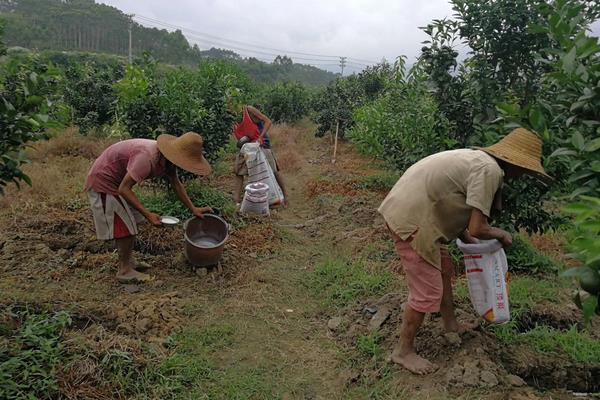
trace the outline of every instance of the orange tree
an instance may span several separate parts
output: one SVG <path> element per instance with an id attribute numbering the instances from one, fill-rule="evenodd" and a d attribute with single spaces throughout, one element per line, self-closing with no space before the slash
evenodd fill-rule
<path id="1" fill-rule="evenodd" d="M 52 113 L 53 107 L 52 96 L 58 77 L 58 73 L 53 67 L 40 62 L 36 57 L 14 58 L 6 55 L 6 49 L 0 43 L 0 194 L 4 194 L 4 189 L 7 184 L 12 182 L 19 186 L 20 182 L 32 183 L 28 177 L 21 168 L 23 163 L 28 162 L 24 150 L 27 144 L 31 142 L 48 138 L 46 130 L 53 122 Z"/>

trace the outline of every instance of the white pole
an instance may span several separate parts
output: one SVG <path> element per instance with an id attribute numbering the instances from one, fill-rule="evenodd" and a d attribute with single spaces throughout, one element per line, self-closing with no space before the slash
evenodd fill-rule
<path id="1" fill-rule="evenodd" d="M 334 143 L 334 150 L 333 155 L 332 164 L 335 164 L 336 160 L 337 148 L 338 141 L 339 123 L 339 119 L 336 124 L 336 129 Z"/>

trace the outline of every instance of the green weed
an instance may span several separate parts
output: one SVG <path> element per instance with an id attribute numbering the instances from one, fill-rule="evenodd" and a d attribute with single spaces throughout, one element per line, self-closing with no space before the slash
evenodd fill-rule
<path id="1" fill-rule="evenodd" d="M 310 275 L 308 285 L 315 294 L 324 300 L 327 306 L 342 307 L 352 303 L 361 297 L 378 295 L 384 293 L 392 280 L 391 274 L 386 271 L 369 270 L 363 261 L 351 262 L 347 262 L 339 260 L 328 260 L 316 266 L 314 272 Z"/>
<path id="2" fill-rule="evenodd" d="M 381 172 L 381 173 L 374 175 L 360 177 L 357 183 L 357 187 L 370 190 L 385 191 L 389 190 L 395 185 L 398 180 L 400 175 L 396 173 L 386 172 Z"/>
<path id="3" fill-rule="evenodd" d="M 562 301 L 561 292 L 568 287 L 568 282 L 554 278 L 538 278 L 526 276 L 511 277 L 508 288 L 510 305 L 513 316 L 523 311 L 530 310 L 541 303 L 547 302 L 554 303 L 558 303 Z M 457 281 L 454 287 L 454 292 L 455 298 L 463 300 L 469 300 L 468 284 L 465 278 Z"/>
<path id="4" fill-rule="evenodd" d="M 379 344 L 383 336 L 379 331 L 373 332 L 367 335 L 362 335 L 357 338 L 355 346 L 358 351 L 363 354 L 369 356 L 378 356 L 382 354 L 383 350 Z"/>
<path id="5" fill-rule="evenodd" d="M 457 280 L 453 287 L 453 290 L 454 298 L 458 300 L 468 300 L 470 295 L 469 294 L 468 287 L 466 279 L 459 279 L 461 280 Z"/>
<path id="6" fill-rule="evenodd" d="M 120 393 L 129 394 L 135 393 L 138 389 L 138 385 L 142 375 L 143 366 L 138 363 L 131 352 L 114 349 L 111 349 L 102 356 L 100 364 L 106 380 L 109 381 L 114 390 Z"/>
<path id="7" fill-rule="evenodd" d="M 62 331 L 72 323 L 69 314 L 62 312 L 51 314 L 31 314 L 27 312 L 17 316 L 24 319 L 21 325 L 6 342 L 6 345 L 0 346 L 0 398 L 7 399 L 23 399 L 46 398 L 55 397 L 58 393 L 58 384 L 56 375 L 64 360 L 63 347 L 61 337 Z"/>
<path id="8" fill-rule="evenodd" d="M 600 342 L 593 338 L 586 332 L 578 331 L 576 326 L 571 327 L 569 330 L 565 331 L 558 330 L 547 326 L 537 326 L 533 329 L 524 333 L 519 333 L 518 328 L 518 323 L 514 320 L 505 324 L 494 327 L 494 334 L 503 342 L 509 344 L 527 344 L 533 347 L 537 352 L 554 354 L 559 353 L 564 353 L 574 361 L 588 363 L 595 363 L 600 362 Z"/>
<path id="9" fill-rule="evenodd" d="M 233 217 L 235 213 L 235 205 L 230 195 L 197 180 L 186 183 L 186 189 L 191 200 L 197 207 L 209 206 L 220 211 L 221 214 L 227 217 Z M 168 215 L 177 217 L 181 219 L 187 219 L 192 215 L 187 208 L 180 202 L 171 188 L 165 188 L 161 190 L 154 189 L 148 190 L 138 190 L 137 193 L 140 200 L 150 211 L 163 215 Z"/>
<path id="10" fill-rule="evenodd" d="M 521 235 L 515 235 L 513 239 L 513 245 L 506 250 L 507 259 L 510 272 L 515 272 L 531 274 L 550 273 L 556 274 L 562 267 L 555 261 L 537 251 L 529 241 L 529 240 Z"/>
<path id="11" fill-rule="evenodd" d="M 577 362 L 592 363 L 596 363 L 600 362 L 600 341 L 593 338 L 585 332 L 579 332 L 575 326 L 566 331 L 561 331 L 544 326 L 539 326 L 524 334 L 520 340 L 533 346 L 537 351 L 545 353 L 555 353 L 561 351 L 565 353 L 572 359 Z"/>
<path id="12" fill-rule="evenodd" d="M 147 384 L 139 386 L 139 396 L 143 397 L 169 399 L 249 399 L 267 399 L 276 398 L 272 381 L 273 370 L 259 365 L 250 367 L 235 364 L 224 368 L 219 366 L 218 357 L 219 350 L 234 343 L 235 328 L 231 325 L 209 326 L 204 329 L 188 329 L 170 338 L 168 345 L 171 351 L 170 355 L 149 368 L 145 373 L 144 380 Z"/>
<path id="13" fill-rule="evenodd" d="M 558 303 L 562 301 L 561 291 L 568 287 L 568 282 L 552 278 L 538 278 L 521 276 L 510 280 L 509 287 L 509 298 L 512 310 L 523 309 L 531 309 L 543 302 Z"/>

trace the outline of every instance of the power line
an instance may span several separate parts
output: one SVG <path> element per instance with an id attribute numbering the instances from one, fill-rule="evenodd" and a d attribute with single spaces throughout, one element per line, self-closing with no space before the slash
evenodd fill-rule
<path id="1" fill-rule="evenodd" d="M 285 50 L 258 45 L 252 44 L 247 42 L 243 42 L 218 36 L 195 30 L 175 25 L 166 22 L 139 15 L 135 15 L 140 19 L 145 20 L 149 22 L 179 30 L 186 31 L 193 34 L 197 36 L 203 36 L 222 41 L 234 43 L 245 46 L 258 48 L 260 49 L 286 53 L 286 54 L 291 53 L 308 56 L 327 58 L 339 58 L 339 56 L 333 55 L 325 55 L 321 54 L 307 53 Z"/>
<path id="2" fill-rule="evenodd" d="M 243 51 L 253 52 L 258 54 L 273 55 L 281 55 L 257 50 L 247 49 L 249 47 L 265 50 L 269 50 L 279 52 L 293 57 L 297 59 L 301 59 L 309 61 L 334 61 L 327 59 L 314 59 L 296 56 L 293 54 L 299 54 L 297 55 L 325 58 L 339 59 L 339 57 L 341 56 L 299 52 L 290 50 L 285 50 L 269 47 L 239 41 L 225 38 L 218 36 L 175 25 L 162 21 L 136 14 L 135 18 L 142 20 L 137 22 L 144 22 L 174 29 L 178 29 L 195 38 L 195 40 L 213 43 L 221 43 L 220 45 L 236 49 L 235 47 L 225 42 L 235 43 L 246 47 L 244 48 L 237 48 Z M 371 64 L 377 64 L 377 62 L 368 60 L 346 57 L 350 60 L 357 61 L 359 65 L 363 62 Z M 211 38 L 210 40 L 204 38 L 206 37 Z"/>
<path id="3" fill-rule="evenodd" d="M 347 57 L 340 57 L 340 60 L 339 65 L 341 69 L 341 74 L 343 77 L 344 68 L 346 65 L 346 61 Z"/>

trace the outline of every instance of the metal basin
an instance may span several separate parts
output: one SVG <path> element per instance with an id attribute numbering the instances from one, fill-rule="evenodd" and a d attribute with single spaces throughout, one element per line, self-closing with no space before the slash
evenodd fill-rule
<path id="1" fill-rule="evenodd" d="M 195 266 L 205 267 L 218 264 L 222 256 L 224 246 L 228 238 L 228 223 L 221 218 L 215 215 L 209 214 L 205 214 L 203 218 L 194 217 L 187 220 L 184 225 L 185 247 L 185 255 L 189 263 Z"/>

